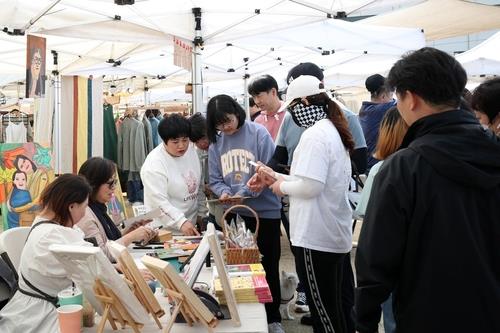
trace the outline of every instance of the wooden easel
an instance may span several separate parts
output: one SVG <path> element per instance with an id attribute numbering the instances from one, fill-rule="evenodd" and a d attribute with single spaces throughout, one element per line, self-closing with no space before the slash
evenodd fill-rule
<path id="1" fill-rule="evenodd" d="M 174 303 L 173 312 L 163 332 L 169 333 L 176 318 L 179 312 L 181 313 L 189 326 L 193 326 L 193 323 L 199 322 L 206 327 L 209 333 L 214 333 L 213 328 L 217 326 L 218 320 L 213 314 L 201 301 L 198 297 L 187 285 L 173 268 L 166 262 L 162 260 L 148 256 L 144 256 L 140 259 L 144 264 L 162 285 L 165 289 L 167 294 Z"/>
<path id="2" fill-rule="evenodd" d="M 120 323 L 122 330 L 127 325 L 131 326 L 135 333 L 140 333 L 140 330 L 143 326 L 143 324 L 138 323 L 133 320 L 130 314 L 112 290 L 108 288 L 97 278 L 94 284 L 94 290 L 95 296 L 101 303 L 104 309 L 102 316 L 97 329 L 97 333 L 102 333 L 107 319 L 114 330 L 118 330 L 115 321 Z"/>
<path id="3" fill-rule="evenodd" d="M 123 274 L 128 281 L 132 288 L 134 293 L 147 312 L 152 316 L 160 329 L 162 329 L 162 326 L 159 320 L 165 313 L 163 309 L 162 309 L 154 295 L 142 276 L 127 248 L 120 244 L 109 240 L 107 243 L 108 248 L 119 264 Z"/>

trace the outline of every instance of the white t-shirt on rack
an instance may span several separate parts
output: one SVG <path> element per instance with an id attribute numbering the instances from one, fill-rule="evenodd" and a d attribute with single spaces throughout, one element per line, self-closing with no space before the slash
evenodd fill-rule
<path id="1" fill-rule="evenodd" d="M 320 182 L 325 185 L 322 192 L 310 199 L 306 199 L 290 194 L 290 209 L 289 213 L 291 241 L 293 245 L 318 251 L 338 253 L 348 253 L 352 247 L 352 212 L 348 199 L 348 188 L 351 177 L 351 166 L 349 154 L 342 143 L 339 133 L 330 120 L 326 119 L 319 121 L 303 133 L 294 153 L 290 175 L 307 178 Z"/>
<path id="2" fill-rule="evenodd" d="M 6 137 L 6 143 L 26 143 L 27 141 L 27 130 L 25 125 L 21 122 L 17 124 L 12 122 L 9 119 L 9 123 L 8 125 L 5 129 Z"/>

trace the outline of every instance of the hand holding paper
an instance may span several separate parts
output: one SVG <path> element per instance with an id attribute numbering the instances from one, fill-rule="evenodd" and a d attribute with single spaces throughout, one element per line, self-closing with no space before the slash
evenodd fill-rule
<path id="1" fill-rule="evenodd" d="M 136 221 L 138 222 L 133 222 L 128 229 L 127 232 L 130 232 L 142 226 L 144 226 L 153 221 L 151 220 L 153 219 L 143 219 L 145 220 Z"/>
<path id="2" fill-rule="evenodd" d="M 123 221 L 124 227 L 125 232 L 128 232 L 128 229 L 132 227 L 132 225 L 139 223 L 134 228 L 144 225 L 152 221 L 152 219 L 157 218 L 158 218 L 164 215 L 163 210 L 162 212 L 161 208 L 157 208 L 155 209 L 150 211 L 144 214 L 139 215 L 134 217 L 132 217 Z"/>
<path id="3" fill-rule="evenodd" d="M 256 192 L 262 191 L 265 186 L 269 186 L 273 184 L 276 180 L 275 172 L 270 168 L 266 166 L 261 162 L 257 162 L 249 161 L 250 165 L 254 166 L 255 170 L 255 173 L 250 179 L 247 183 L 247 185 L 251 191 Z"/>

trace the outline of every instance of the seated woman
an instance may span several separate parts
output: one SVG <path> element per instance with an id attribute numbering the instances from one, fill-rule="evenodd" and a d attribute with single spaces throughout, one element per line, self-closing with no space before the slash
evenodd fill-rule
<path id="1" fill-rule="evenodd" d="M 150 221 L 143 221 L 128 229 L 123 235 L 107 213 L 106 203 L 112 199 L 117 180 L 114 177 L 116 169 L 115 164 L 110 160 L 99 157 L 93 157 L 84 162 L 80 168 L 79 175 L 85 177 L 91 186 L 92 190 L 89 200 L 89 204 L 85 215 L 78 224 L 78 227 L 83 230 L 86 238 L 95 237 L 98 245 L 112 262 L 115 262 L 105 243 L 109 240 L 113 240 L 125 246 L 127 246 L 135 241 L 148 241 L 156 235 L 155 231 L 147 227 L 141 225 Z"/>
<path id="2" fill-rule="evenodd" d="M 68 277 L 64 268 L 48 249 L 51 244 L 92 245 L 83 240 L 84 235 L 81 231 L 72 227 L 84 216 L 88 201 L 88 197 L 91 189 L 84 177 L 68 174 L 63 174 L 45 188 L 41 196 L 41 203 L 42 211 L 35 219 L 21 255 L 19 270 L 19 288 L 7 305 L 0 312 L 0 332 L 18 333 L 53 332 L 58 332 L 58 323 L 56 309 L 57 293 L 71 285 L 71 281 Z"/>
<path id="3" fill-rule="evenodd" d="M 166 227 L 174 231 L 179 231 L 183 234 L 189 236 L 199 234 L 195 226 L 199 209 L 206 209 L 205 204 L 201 197 L 203 186 L 201 179 L 201 169 L 198 156 L 193 145 L 190 141 L 191 127 L 187 119 L 177 114 L 172 114 L 159 122 L 158 131 L 163 143 L 159 145 L 149 153 L 141 169 L 141 177 L 144 187 L 144 204 L 149 210 L 161 207 L 165 214 L 158 220 Z"/>

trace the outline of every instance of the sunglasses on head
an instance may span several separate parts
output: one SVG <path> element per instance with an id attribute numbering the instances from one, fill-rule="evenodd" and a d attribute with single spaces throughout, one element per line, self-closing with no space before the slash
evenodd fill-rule
<path id="1" fill-rule="evenodd" d="M 116 186 L 118 180 L 117 179 L 113 179 L 105 183 L 106 184 L 110 187 L 112 187 Z"/>
<path id="2" fill-rule="evenodd" d="M 302 99 L 301 98 L 297 98 L 293 100 L 292 101 L 288 106 L 287 108 L 290 109 L 292 109 L 300 103 L 302 103 Z"/>
<path id="3" fill-rule="evenodd" d="M 305 103 L 306 101 L 308 105 L 324 105 L 324 101 L 322 96 L 320 95 L 311 95 L 313 96 L 301 97 L 295 99 L 289 104 L 288 109 L 292 109 L 299 104 L 307 105 Z"/>

